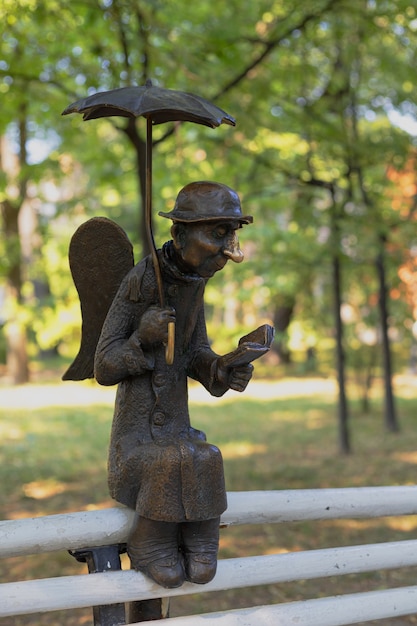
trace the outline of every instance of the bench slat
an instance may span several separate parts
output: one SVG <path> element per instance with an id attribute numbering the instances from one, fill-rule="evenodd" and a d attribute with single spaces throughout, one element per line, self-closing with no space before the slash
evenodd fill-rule
<path id="1" fill-rule="evenodd" d="M 352 624 L 363 623 L 371 620 L 410 615 L 417 612 L 417 587 L 412 586 L 396 589 L 344 595 L 275 605 L 262 606 L 217 613 L 170 618 L 169 624 L 173 626 L 260 626 L 287 626 L 292 623 L 298 626 L 348 626 Z M 147 621 L 130 626 L 151 626 L 156 622 Z"/>
<path id="2" fill-rule="evenodd" d="M 364 487 L 358 488 L 236 492 L 228 492 L 228 510 L 222 515 L 221 524 L 227 526 L 239 524 L 276 523 L 306 520 L 319 520 L 349 518 L 372 518 L 386 516 L 417 514 L 417 485 L 403 487 Z M 0 557 L 17 556 L 67 549 L 74 549 L 121 543 L 125 542 L 134 512 L 125 508 L 113 508 L 105 510 L 88 511 L 17 520 L 0 521 Z"/>
<path id="3" fill-rule="evenodd" d="M 283 554 L 221 560 L 218 565 L 218 573 L 212 582 L 202 586 L 187 583 L 178 589 L 165 590 L 140 574 L 131 570 L 10 583 L 0 584 L 0 617 L 62 609 L 69 609 L 155 598 L 174 596 L 267 584 L 342 575 L 384 569 L 389 569 L 417 565 L 417 540 L 406 541 L 316 550 Z"/>

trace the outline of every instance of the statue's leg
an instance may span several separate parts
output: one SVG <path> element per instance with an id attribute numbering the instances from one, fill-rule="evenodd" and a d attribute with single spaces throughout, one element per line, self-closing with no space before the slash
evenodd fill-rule
<path id="1" fill-rule="evenodd" d="M 188 581 L 200 584 L 204 584 L 212 580 L 215 575 L 217 567 L 217 558 L 219 539 L 219 526 L 220 518 L 218 517 L 212 519 L 198 522 L 186 522 L 181 524 L 182 543 L 182 547 L 184 554 L 185 576 Z"/>
<path id="2" fill-rule="evenodd" d="M 155 521 L 136 515 L 134 523 L 127 542 L 127 551 L 131 562 L 132 568 L 140 571 L 165 588 L 174 588 L 182 585 L 185 578 L 183 564 L 183 558 L 178 546 L 179 527 L 177 523 Z"/>

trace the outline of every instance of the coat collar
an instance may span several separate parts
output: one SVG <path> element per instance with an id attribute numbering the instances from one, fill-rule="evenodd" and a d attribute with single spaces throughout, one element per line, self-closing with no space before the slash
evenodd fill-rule
<path id="1" fill-rule="evenodd" d="M 200 283 L 204 284 L 208 281 L 195 273 L 185 273 L 181 270 L 179 268 L 176 262 L 173 242 L 172 240 L 165 243 L 162 248 L 158 253 L 161 269 L 163 274 L 175 281 L 179 281 L 188 283 L 192 282 L 196 284 Z"/>

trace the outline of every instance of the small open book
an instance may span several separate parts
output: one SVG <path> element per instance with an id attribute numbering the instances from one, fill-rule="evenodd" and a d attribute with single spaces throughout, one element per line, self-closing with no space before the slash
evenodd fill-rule
<path id="1" fill-rule="evenodd" d="M 274 337 L 274 328 L 268 324 L 264 324 L 239 340 L 238 347 L 233 351 L 227 354 L 222 357 L 222 364 L 228 368 L 243 366 L 248 364 L 260 357 L 269 351 L 271 345 Z"/>

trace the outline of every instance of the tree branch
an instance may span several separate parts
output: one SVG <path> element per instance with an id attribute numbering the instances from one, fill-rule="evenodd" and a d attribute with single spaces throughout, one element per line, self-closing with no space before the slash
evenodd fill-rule
<path id="1" fill-rule="evenodd" d="M 320 17 L 336 5 L 341 0 L 328 0 L 324 7 L 318 11 L 305 15 L 303 19 L 297 24 L 289 26 L 286 30 L 277 37 L 271 39 L 271 40 L 263 42 L 264 50 L 259 54 L 228 83 L 223 86 L 211 99 L 212 101 L 216 101 L 226 93 L 230 91 L 243 81 L 248 76 L 250 72 L 263 62 L 266 57 L 285 39 L 289 37 L 294 30 L 302 30 L 306 27 L 308 23 Z"/>

